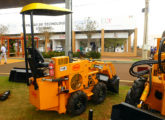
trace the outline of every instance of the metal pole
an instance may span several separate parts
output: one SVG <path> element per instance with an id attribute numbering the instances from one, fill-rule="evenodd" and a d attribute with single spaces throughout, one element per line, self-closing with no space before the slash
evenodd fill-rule
<path id="1" fill-rule="evenodd" d="M 144 31 L 143 44 L 143 48 L 141 49 L 143 49 L 142 53 L 142 57 L 143 59 L 147 59 L 147 51 L 146 47 L 148 38 L 148 16 L 149 4 L 149 0 L 145 0 L 145 12 L 144 25 Z"/>
<path id="2" fill-rule="evenodd" d="M 34 34 L 33 21 L 33 13 L 32 11 L 30 15 L 31 25 L 31 36 L 32 44 L 32 48 L 33 54 L 32 52 L 33 57 L 32 55 L 33 59 L 35 55 L 34 54 Z"/>
<path id="3" fill-rule="evenodd" d="M 93 120 L 93 110 L 91 108 L 89 111 L 89 115 L 88 120 Z"/>
<path id="4" fill-rule="evenodd" d="M 32 46 L 32 60 L 35 66 L 35 58 L 34 45 L 34 34 L 33 21 L 33 10 L 30 14 L 31 26 L 31 32 Z M 33 73 L 34 81 L 34 88 L 37 89 L 38 89 L 38 86 L 36 80 L 36 73 L 37 71 Z"/>
<path id="5" fill-rule="evenodd" d="M 27 75 L 29 75 L 28 70 L 28 64 L 27 60 L 28 58 L 27 53 L 26 40 L 26 34 L 25 21 L 25 17 L 24 13 L 22 14 L 23 26 L 24 40 L 24 47 L 25 57 L 25 61 L 26 73 L 26 77 L 27 85 L 29 85 L 29 81 L 28 80 L 29 76 Z"/>
<path id="6" fill-rule="evenodd" d="M 72 16 L 73 15 L 70 14 L 66 15 L 65 20 L 65 37 L 66 35 L 65 40 L 65 55 L 68 56 L 68 52 L 72 50 L 71 48 L 72 38 L 71 39 L 72 35 Z M 67 9 L 72 9 L 72 0 L 65 0 L 65 4 Z"/>

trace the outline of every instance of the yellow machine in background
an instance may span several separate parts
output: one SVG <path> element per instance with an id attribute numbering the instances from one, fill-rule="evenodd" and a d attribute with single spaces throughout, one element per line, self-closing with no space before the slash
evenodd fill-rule
<path id="1" fill-rule="evenodd" d="M 162 40 L 160 39 L 157 40 L 157 52 L 154 56 L 154 60 L 157 60 L 158 62 L 158 64 L 153 64 L 151 71 L 151 74 L 149 80 L 151 81 L 147 83 L 145 83 L 145 87 L 143 92 L 140 98 L 140 104 L 138 106 L 140 109 L 144 104 L 147 105 L 147 109 L 152 109 L 158 111 L 163 115 L 165 115 L 165 74 L 164 67 L 165 69 L 164 63 L 165 57 L 165 53 L 163 53 L 165 48 L 164 43 L 164 37 Z"/>
<path id="2" fill-rule="evenodd" d="M 139 78 L 138 79 L 134 81 L 134 83 L 132 87 L 128 93 L 126 98 L 126 102 L 133 105 L 137 106 L 138 108 L 142 108 L 148 110 L 153 110 L 158 111 L 163 115 L 165 115 L 165 65 L 164 67 L 165 59 L 165 43 L 164 45 L 165 38 L 161 38 L 163 39 L 158 39 L 157 46 L 157 51 L 155 55 L 154 56 L 154 60 L 147 60 L 139 61 L 133 64 L 130 70 L 131 75 L 132 75 Z M 134 73 L 133 68 L 139 65 L 147 65 L 151 66 L 150 69 L 144 70 L 145 71 L 135 72 Z M 144 75 L 149 74 L 146 76 Z"/>
<path id="3" fill-rule="evenodd" d="M 85 111 L 87 104 L 87 100 L 93 100 L 97 104 L 103 102 L 106 97 L 107 89 L 112 91 L 118 93 L 119 89 L 119 78 L 116 74 L 114 67 L 112 63 L 107 63 L 96 61 L 89 60 L 85 59 L 73 59 L 67 56 L 56 57 L 52 57 L 50 63 L 45 63 L 43 57 L 39 51 L 34 47 L 34 40 L 33 19 L 33 15 L 59 15 L 68 14 L 72 11 L 65 9 L 56 7 L 44 4 L 38 3 L 33 3 L 24 7 L 21 12 L 23 16 L 23 24 L 24 36 L 26 36 L 25 21 L 25 15 L 30 15 L 31 25 L 31 30 L 32 46 L 27 49 L 26 41 L 26 37 L 24 37 L 25 56 L 26 74 L 28 80 L 28 64 L 29 64 L 32 75 L 28 81 L 29 89 L 30 102 L 36 107 L 40 110 L 51 110 L 56 111 L 59 113 L 65 113 L 67 112 L 74 115 L 78 115 Z M 49 73 L 48 75 L 46 69 L 49 69 Z"/>
<path id="4" fill-rule="evenodd" d="M 128 92 L 125 99 L 125 102 L 121 103 L 122 104 L 113 105 L 112 110 L 111 116 L 111 120 L 162 120 L 165 118 L 153 113 L 158 113 L 158 111 L 161 115 L 165 116 L 165 42 L 165 38 L 161 38 L 163 39 L 158 39 L 157 44 L 157 51 L 155 54 L 153 59 L 147 60 L 143 60 L 133 63 L 129 71 L 132 76 L 137 77 L 132 86 Z M 133 70 L 138 66 L 139 71 L 137 71 Z M 150 67 L 148 67 L 144 66 L 146 65 Z"/>

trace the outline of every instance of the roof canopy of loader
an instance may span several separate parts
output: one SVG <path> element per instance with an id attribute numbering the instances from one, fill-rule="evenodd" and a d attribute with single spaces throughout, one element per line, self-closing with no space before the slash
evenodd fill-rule
<path id="1" fill-rule="evenodd" d="M 61 3 L 65 3 L 65 0 L 7 0 L 3 1 L 5 0 L 0 0 L 0 9 L 10 8 L 21 7 L 31 3 L 35 3 L 33 2 L 38 3 L 43 3 L 52 4 Z"/>
<path id="2" fill-rule="evenodd" d="M 33 14 L 36 15 L 49 15 L 54 16 L 63 15 L 71 13 L 72 12 L 68 9 L 60 8 L 61 7 L 56 7 L 54 6 L 41 3 L 33 3 L 29 4 L 23 7 L 23 10 L 22 8 L 21 13 L 28 14 L 32 13 L 30 12 L 33 11 Z"/>

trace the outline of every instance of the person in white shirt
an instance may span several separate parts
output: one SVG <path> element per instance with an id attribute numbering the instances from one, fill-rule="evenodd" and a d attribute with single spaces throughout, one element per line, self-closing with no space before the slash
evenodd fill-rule
<path id="1" fill-rule="evenodd" d="M 1 60 L 3 56 L 5 60 L 4 64 L 8 64 L 7 63 L 6 50 L 5 45 L 4 47 L 4 43 L 3 45 L 2 43 L 1 50 L 0 62 L 1 64 Z"/>

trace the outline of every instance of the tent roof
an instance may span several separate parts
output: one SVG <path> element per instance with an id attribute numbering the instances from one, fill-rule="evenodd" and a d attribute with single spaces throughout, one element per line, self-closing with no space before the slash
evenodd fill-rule
<path id="1" fill-rule="evenodd" d="M 21 7 L 22 7 L 30 3 L 35 3 L 33 2 L 37 3 L 37 2 L 41 3 L 52 4 L 61 3 L 65 3 L 65 0 L 7 0 L 3 1 L 5 0 L 0 0 L 0 9 L 10 8 Z"/>
<path id="2" fill-rule="evenodd" d="M 51 15 L 55 16 L 59 15 L 63 15 L 71 13 L 72 12 L 68 9 L 60 8 L 61 7 L 56 7 L 51 5 L 40 3 L 33 3 L 29 4 L 23 7 L 23 10 L 22 8 L 21 13 L 28 14 L 32 13 L 30 12 L 33 11 L 33 14 L 36 15 Z"/>

